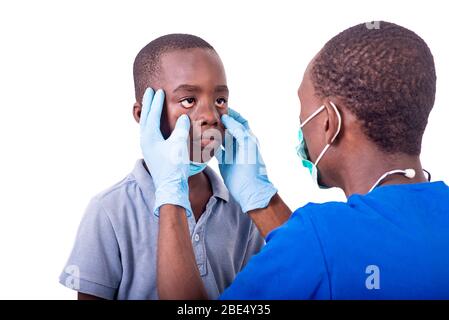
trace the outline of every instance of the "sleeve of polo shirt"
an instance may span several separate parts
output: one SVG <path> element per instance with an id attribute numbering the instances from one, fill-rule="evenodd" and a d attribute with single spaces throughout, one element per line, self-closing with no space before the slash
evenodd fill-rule
<path id="1" fill-rule="evenodd" d="M 106 299 L 114 299 L 118 287 L 121 279 L 122 271 L 119 248 L 117 240 L 112 224 L 99 199 L 93 198 L 88 206 L 78 230 L 75 243 L 66 266 L 60 277 L 60 283 L 67 287 L 83 293 L 92 295 Z"/>
<path id="2" fill-rule="evenodd" d="M 247 265 L 236 277 L 234 282 L 225 290 L 219 299 L 228 300 L 237 300 L 294 299 L 330 298 L 330 290 L 326 264 L 319 240 L 310 219 L 301 208 L 297 210 L 285 224 L 271 232 L 266 239 L 267 243 L 258 254 L 251 258 Z"/>

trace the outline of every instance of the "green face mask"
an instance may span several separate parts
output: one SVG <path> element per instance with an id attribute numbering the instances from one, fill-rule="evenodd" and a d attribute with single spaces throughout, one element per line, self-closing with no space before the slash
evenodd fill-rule
<path id="1" fill-rule="evenodd" d="M 304 121 L 300 126 L 298 132 L 298 136 L 299 144 L 296 149 L 298 157 L 300 158 L 303 166 L 308 169 L 315 183 L 319 185 L 318 180 L 318 170 L 317 166 L 319 162 L 322 158 L 330 146 L 333 141 L 335 140 L 339 133 L 341 128 L 341 117 L 339 112 L 334 103 L 330 102 L 330 104 L 333 108 L 337 116 L 338 122 L 338 126 L 337 130 L 330 143 L 326 145 L 314 163 L 311 161 L 310 157 L 305 140 L 303 135 L 302 128 L 311 120 L 317 115 L 325 109 L 324 105 L 319 108 Z"/>
<path id="2" fill-rule="evenodd" d="M 316 183 L 318 179 L 317 174 L 317 168 L 315 164 L 310 160 L 310 157 L 308 151 L 307 146 L 304 139 L 303 133 L 301 128 L 299 128 L 298 131 L 298 136 L 299 144 L 296 148 L 297 154 L 300 159 L 301 159 L 302 165 L 304 167 L 308 169 L 313 179 Z"/>
<path id="3" fill-rule="evenodd" d="M 191 161 L 190 160 L 189 169 L 189 177 L 195 175 L 199 173 L 205 169 L 207 165 L 207 163 L 202 163 Z"/>

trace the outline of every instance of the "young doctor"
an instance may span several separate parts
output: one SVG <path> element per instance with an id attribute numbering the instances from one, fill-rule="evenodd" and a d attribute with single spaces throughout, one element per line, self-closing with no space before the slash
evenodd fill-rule
<path id="1" fill-rule="evenodd" d="M 420 162 L 421 141 L 435 97 L 436 79 L 433 57 L 426 43 L 412 31 L 392 23 L 380 22 L 380 29 L 367 28 L 364 23 L 347 29 L 330 40 L 310 62 L 298 91 L 301 106 L 298 154 L 321 186 L 342 188 L 347 196 L 347 202 L 311 203 L 291 213 L 269 180 L 262 160 L 255 163 L 221 162 L 220 169 L 224 182 L 245 213 L 251 217 L 266 240 L 265 247 L 253 257 L 220 298 L 227 299 L 449 299 L 449 188 L 443 181 L 429 182 Z M 151 170 L 159 173 L 154 179 L 158 189 L 161 236 L 157 249 L 166 254 L 158 256 L 158 288 L 160 298 L 208 298 L 195 263 L 186 216 L 191 212 L 187 186 L 188 167 L 184 161 L 173 162 L 168 159 L 170 152 L 185 153 L 190 122 L 187 116 L 180 116 L 172 137 L 166 140 L 160 137 L 158 126 L 162 105 L 159 98 L 145 100 L 142 113 L 144 133 L 141 138 L 145 160 Z M 236 112 L 222 116 L 222 122 L 235 140 L 236 148 L 225 148 L 224 155 L 233 159 L 245 159 L 242 155 L 249 147 L 259 150 L 247 122 Z M 149 150 L 156 154 L 166 154 L 166 161 L 152 156 Z"/>

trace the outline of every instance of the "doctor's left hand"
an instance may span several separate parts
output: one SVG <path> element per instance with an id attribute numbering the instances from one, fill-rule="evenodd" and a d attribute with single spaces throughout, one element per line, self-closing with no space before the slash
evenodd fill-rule
<path id="1" fill-rule="evenodd" d="M 163 90 L 159 90 L 155 93 L 152 88 L 147 88 L 142 101 L 142 108 L 140 120 L 140 143 L 145 162 L 151 174 L 155 188 L 155 193 L 154 214 L 159 216 L 159 210 L 162 205 L 167 204 L 172 204 L 184 207 L 188 216 L 192 214 L 192 210 L 189 200 L 188 180 L 189 162 L 188 140 L 190 125 L 190 121 L 187 115 L 183 115 L 178 118 L 176 125 L 169 138 L 165 140 L 160 130 L 160 120 L 165 97 Z"/>
<path id="2" fill-rule="evenodd" d="M 237 146 L 230 145 L 226 145 L 226 150 L 218 150 L 216 156 L 219 161 L 219 168 L 225 184 L 232 195 L 239 204 L 244 212 L 246 212 L 267 207 L 272 197 L 277 193 L 277 189 L 273 185 L 268 179 L 266 167 L 261 155 L 257 139 L 251 131 L 247 120 L 242 117 L 239 113 L 229 108 L 228 115 L 222 115 L 222 121 L 228 133 L 232 134 Z"/>

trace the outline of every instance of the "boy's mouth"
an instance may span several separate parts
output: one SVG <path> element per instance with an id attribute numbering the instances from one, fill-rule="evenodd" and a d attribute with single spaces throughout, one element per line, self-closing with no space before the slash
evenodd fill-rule
<path id="1" fill-rule="evenodd" d="M 194 127 L 194 129 L 191 133 L 192 139 L 192 143 L 197 146 L 201 146 L 202 149 L 207 148 L 216 148 L 221 144 L 222 140 L 222 131 L 216 128 L 212 128 L 204 130 L 196 129 L 196 131 Z"/>
<path id="2" fill-rule="evenodd" d="M 201 146 L 201 149 L 210 148 L 216 148 L 220 141 L 219 141 L 213 137 L 200 137 L 202 138 L 193 139 L 193 144 Z"/>
<path id="3" fill-rule="evenodd" d="M 221 139 L 217 139 L 213 137 L 206 136 L 206 137 L 197 138 L 191 140 L 190 153 L 191 156 L 198 159 L 190 159 L 197 162 L 207 162 L 211 158 L 212 158 L 220 146 L 221 143 Z"/>

